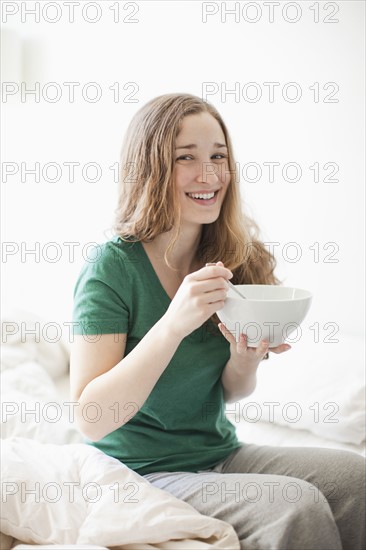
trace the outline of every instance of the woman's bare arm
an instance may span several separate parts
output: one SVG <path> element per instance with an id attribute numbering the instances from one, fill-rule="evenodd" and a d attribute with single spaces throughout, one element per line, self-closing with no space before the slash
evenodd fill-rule
<path id="1" fill-rule="evenodd" d="M 150 330 L 133 350 L 125 358 L 126 334 L 104 334 L 95 342 L 91 342 L 92 337 L 76 336 L 71 348 L 70 371 L 70 379 L 71 399 L 79 404 L 75 408 L 77 422 L 82 433 L 93 441 L 97 441 L 124 424 L 134 416 L 145 402 L 159 378 L 169 363 L 180 343 L 181 339 L 170 332 L 163 316 Z"/>

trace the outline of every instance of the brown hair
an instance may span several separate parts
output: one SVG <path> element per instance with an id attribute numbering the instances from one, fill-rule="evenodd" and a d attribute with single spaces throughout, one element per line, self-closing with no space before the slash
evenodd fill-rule
<path id="1" fill-rule="evenodd" d="M 189 115 L 208 112 L 219 122 L 225 137 L 228 150 L 228 160 L 231 179 L 227 189 L 219 216 L 215 222 L 203 225 L 200 243 L 197 251 L 198 259 L 201 263 L 222 261 L 235 275 L 231 280 L 234 284 L 276 284 L 280 282 L 274 275 L 276 260 L 259 239 L 259 229 L 256 223 L 244 213 L 241 203 L 238 174 L 236 168 L 230 136 L 224 122 L 214 106 L 193 95 L 176 93 L 159 96 L 145 104 L 134 116 L 127 131 L 121 153 L 120 189 L 113 230 L 124 240 L 151 241 L 161 233 L 173 230 L 172 238 L 163 257 L 170 268 L 169 255 L 179 235 L 180 215 L 179 202 L 174 189 L 174 153 L 175 141 L 180 129 L 183 118 Z"/>

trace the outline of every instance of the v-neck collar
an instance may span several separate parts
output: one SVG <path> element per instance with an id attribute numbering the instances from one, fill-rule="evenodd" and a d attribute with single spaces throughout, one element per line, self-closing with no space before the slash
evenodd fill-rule
<path id="1" fill-rule="evenodd" d="M 143 260 L 147 268 L 151 275 L 152 280 L 155 282 L 155 287 L 160 290 L 160 294 L 164 295 L 166 301 L 170 304 L 172 300 L 167 293 L 160 280 L 141 242 L 142 241 L 136 241 L 135 244 L 139 253 Z"/>

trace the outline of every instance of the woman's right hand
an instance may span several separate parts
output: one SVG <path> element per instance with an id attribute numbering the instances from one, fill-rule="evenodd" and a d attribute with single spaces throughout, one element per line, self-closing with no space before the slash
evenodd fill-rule
<path id="1" fill-rule="evenodd" d="M 168 324 L 168 329 L 176 336 L 182 339 L 198 328 L 217 311 L 223 307 L 229 286 L 227 282 L 233 275 L 229 269 L 225 268 L 221 261 L 215 265 L 207 266 L 186 276 L 180 286 L 164 316 Z"/>

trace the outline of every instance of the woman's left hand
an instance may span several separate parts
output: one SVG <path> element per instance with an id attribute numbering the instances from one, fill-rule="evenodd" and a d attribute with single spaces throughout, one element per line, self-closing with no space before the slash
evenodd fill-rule
<path id="1" fill-rule="evenodd" d="M 219 323 L 218 327 L 223 335 L 230 344 L 230 351 L 231 355 L 230 360 L 231 364 L 236 368 L 256 368 L 269 351 L 278 354 L 282 353 L 291 349 L 291 346 L 287 344 L 282 344 L 276 347 L 269 349 L 269 343 L 263 339 L 257 348 L 247 347 L 247 337 L 244 333 L 240 333 L 239 342 L 237 342 L 234 334 L 226 328 L 226 327 L 223 323 Z"/>

